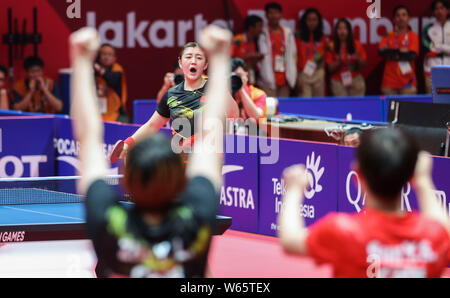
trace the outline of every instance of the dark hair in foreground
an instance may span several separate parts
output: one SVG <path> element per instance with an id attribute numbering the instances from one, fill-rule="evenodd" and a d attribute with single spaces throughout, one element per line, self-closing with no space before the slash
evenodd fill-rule
<path id="1" fill-rule="evenodd" d="M 28 71 L 31 67 L 38 66 L 42 68 L 44 67 L 44 63 L 42 59 L 36 56 L 29 56 L 31 57 L 27 57 L 24 61 L 24 63 L 23 65 L 25 70 Z"/>
<path id="2" fill-rule="evenodd" d="M 185 169 L 184 163 L 180 155 L 173 152 L 171 145 L 171 141 L 165 136 L 157 133 L 155 136 L 138 143 L 131 149 L 128 155 L 125 170 L 125 181 L 127 189 L 139 209 L 152 212 L 164 212 L 171 206 L 179 193 L 182 192 L 186 184 Z"/>
<path id="3" fill-rule="evenodd" d="M 416 141 L 411 135 L 400 129 L 389 128 L 366 131 L 361 137 L 361 142 L 356 153 L 361 173 L 365 178 L 371 191 L 382 200 L 386 202 L 395 202 L 401 192 L 402 188 L 413 176 L 419 151 L 419 147 Z"/>

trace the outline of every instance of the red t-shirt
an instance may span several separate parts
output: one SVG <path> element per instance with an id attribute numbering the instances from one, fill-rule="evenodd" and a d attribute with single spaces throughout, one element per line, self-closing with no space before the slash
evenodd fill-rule
<path id="1" fill-rule="evenodd" d="M 440 223 L 426 218 L 418 213 L 407 213 L 403 217 L 367 208 L 364 212 L 352 215 L 348 214 L 330 214 L 309 229 L 309 234 L 307 240 L 307 246 L 308 254 L 320 264 L 327 263 L 333 266 L 335 277 L 353 277 L 358 278 L 375 277 L 422 277 L 439 278 L 450 260 L 450 241 L 448 232 Z"/>
<path id="2" fill-rule="evenodd" d="M 341 52 L 345 59 L 342 64 L 342 67 L 332 74 L 332 78 L 337 81 L 341 81 L 341 74 L 350 70 L 353 78 L 361 74 L 360 70 L 358 68 L 357 62 L 355 58 L 354 58 L 348 53 L 346 45 L 342 45 Z M 331 64 L 337 61 L 339 57 L 339 55 L 335 50 L 334 42 L 331 42 L 329 47 L 330 49 L 326 55 L 326 60 L 327 64 Z M 355 50 L 360 56 L 363 60 L 367 61 L 367 55 L 365 50 L 361 43 L 357 40 L 355 40 Z"/>
<path id="3" fill-rule="evenodd" d="M 386 62 L 383 77 L 382 86 L 383 88 L 402 89 L 417 85 L 416 79 L 415 68 L 415 62 L 411 61 L 412 72 L 406 74 L 402 74 L 398 61 L 390 60 L 386 60 Z M 383 38 L 379 45 L 380 50 L 381 49 L 386 46 L 390 49 L 398 49 L 404 47 L 419 54 L 419 38 L 417 34 L 410 30 L 407 34 L 398 35 L 394 32 L 390 32 L 387 36 Z"/>
<path id="4" fill-rule="evenodd" d="M 285 56 L 286 46 L 286 40 L 285 38 L 283 29 L 280 29 L 280 32 L 273 31 L 269 31 L 270 38 L 272 50 L 272 59 L 274 70 L 275 68 L 275 58 L 276 56 L 280 56 L 284 57 Z M 278 87 L 285 86 L 286 84 L 286 72 L 278 72 L 274 71 L 275 80 L 277 88 Z"/>
<path id="5" fill-rule="evenodd" d="M 257 53 L 256 45 L 255 42 L 249 41 L 247 39 L 244 34 L 239 34 L 234 37 L 233 40 L 231 47 L 231 56 L 235 58 L 239 58 L 244 59 L 250 54 L 254 54 Z"/>
<path id="6" fill-rule="evenodd" d="M 297 67 L 299 72 L 303 71 L 307 63 L 311 60 L 316 63 L 319 68 L 322 62 L 325 58 L 328 46 L 327 38 L 324 35 L 318 43 L 313 40 L 313 36 L 311 36 L 311 40 L 308 42 L 304 42 L 300 37 L 296 38 L 296 43 L 298 55 Z"/>

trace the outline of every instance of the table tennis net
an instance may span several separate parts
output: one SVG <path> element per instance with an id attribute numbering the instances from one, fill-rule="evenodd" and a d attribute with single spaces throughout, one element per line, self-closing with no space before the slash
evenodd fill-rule
<path id="1" fill-rule="evenodd" d="M 53 178 L 30 178 L 13 180 L 15 179 L 0 179 L 0 205 L 20 205 L 43 204 L 81 203 L 85 200 L 84 196 L 77 194 L 76 182 L 80 177 L 57 177 Z M 129 201 L 130 197 L 123 190 L 120 183 L 121 178 L 113 177 L 108 177 L 104 180 L 119 194 L 119 199 L 125 201 Z"/>

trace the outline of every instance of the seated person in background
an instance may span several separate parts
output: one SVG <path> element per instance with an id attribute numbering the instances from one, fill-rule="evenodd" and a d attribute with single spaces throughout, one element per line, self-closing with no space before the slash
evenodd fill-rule
<path id="1" fill-rule="evenodd" d="M 432 4 L 431 9 L 436 19 L 434 23 L 428 25 L 423 31 L 422 35 L 423 44 L 425 51 L 424 71 L 425 75 L 426 91 L 427 95 L 432 93 L 431 69 L 433 66 L 440 65 L 450 65 L 450 22 L 448 18 L 450 7 L 450 3 L 446 0 L 435 0 Z"/>
<path id="2" fill-rule="evenodd" d="M 331 89 L 334 96 L 365 96 L 366 87 L 364 78 L 361 73 L 360 70 L 366 66 L 366 62 L 367 56 L 364 48 L 359 41 L 354 39 L 352 28 L 350 22 L 346 19 L 339 19 L 335 26 L 334 33 L 334 41 L 330 43 L 329 51 L 327 51 L 326 57 L 326 61 L 328 65 L 328 69 L 332 75 L 331 82 Z"/>
<path id="3" fill-rule="evenodd" d="M 96 63 L 94 64 L 96 83 L 100 109 L 103 121 L 115 121 L 125 123 L 130 123 L 130 118 L 126 111 L 127 95 L 127 88 L 124 70 L 116 61 L 117 60 L 115 48 L 108 44 L 103 44 L 100 49 Z"/>
<path id="4" fill-rule="evenodd" d="M 244 22 L 245 32 L 241 34 L 236 35 L 233 39 L 232 48 L 232 52 L 231 56 L 234 58 L 239 58 L 243 59 L 248 70 L 249 76 L 249 83 L 252 85 L 256 83 L 256 78 L 258 74 L 257 63 L 261 61 L 264 57 L 264 54 L 259 53 L 257 44 L 259 36 L 262 32 L 263 26 L 263 20 L 258 16 L 254 15 L 250 15 L 245 18 Z"/>
<path id="5" fill-rule="evenodd" d="M 365 132 L 361 138 L 361 143 L 356 152 L 357 160 L 355 167 L 363 187 L 367 194 L 365 211 L 354 214 L 332 213 L 308 228 L 305 227 L 304 220 L 299 214 L 302 204 L 304 191 L 308 188 L 310 183 L 304 166 L 294 166 L 284 171 L 284 180 L 286 184 L 286 193 L 283 199 L 284 204 L 278 220 L 280 225 L 279 236 L 284 250 L 288 253 L 311 256 L 318 264 L 331 264 L 334 277 L 371 278 L 376 277 L 381 278 L 394 277 L 439 278 L 446 268 L 450 257 L 450 222 L 445 210 L 434 194 L 435 189 L 432 179 L 432 158 L 424 152 L 419 152 L 419 147 L 413 138 L 398 129 L 387 128 Z M 408 213 L 401 208 L 403 186 L 411 179 L 416 192 L 420 212 Z"/>
<path id="6" fill-rule="evenodd" d="M 242 86 L 240 90 L 235 94 L 235 98 L 239 106 L 240 118 L 245 120 L 251 118 L 257 120 L 265 117 L 266 107 L 266 100 L 267 96 L 265 92 L 248 83 L 249 77 L 245 64 L 243 60 L 239 58 L 233 58 L 231 61 L 231 70 L 242 79 Z"/>
<path id="7" fill-rule="evenodd" d="M 174 71 L 172 72 L 166 73 L 165 78 L 164 76 L 164 81 L 163 85 L 158 93 L 157 98 L 158 105 L 164 95 L 170 88 L 175 86 L 183 82 L 184 80 L 184 76 L 183 71 L 180 67 L 178 61 L 174 64 Z"/>
<path id="8" fill-rule="evenodd" d="M 60 99 L 60 94 L 58 85 L 51 79 L 45 76 L 43 71 L 44 63 L 42 59 L 38 57 L 32 56 L 25 59 L 24 63 L 24 67 L 27 77 L 16 82 L 13 87 L 13 102 L 12 109 L 28 112 L 49 113 L 54 114 L 62 111 L 63 103 Z"/>
<path id="9" fill-rule="evenodd" d="M 411 95 L 417 93 L 417 83 L 415 69 L 415 60 L 419 53 L 419 39 L 417 34 L 412 31 L 408 23 L 410 19 L 410 14 L 407 7 L 400 5 L 395 8 L 393 13 L 394 17 L 395 29 L 382 39 L 379 45 L 379 55 L 386 60 L 381 90 L 384 95 Z"/>
<path id="10" fill-rule="evenodd" d="M 360 142 L 360 138 L 363 133 L 363 132 L 360 128 L 354 127 L 353 127 L 344 132 L 342 139 L 342 143 L 344 146 L 357 147 L 359 146 Z"/>
<path id="11" fill-rule="evenodd" d="M 0 65 L 0 110 L 8 110 L 9 108 L 9 102 L 8 91 L 6 87 L 7 71 L 7 69 L 2 65 Z"/>

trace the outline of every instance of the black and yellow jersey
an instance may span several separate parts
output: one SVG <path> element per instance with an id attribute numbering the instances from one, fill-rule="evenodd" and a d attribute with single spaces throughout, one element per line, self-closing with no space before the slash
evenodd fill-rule
<path id="1" fill-rule="evenodd" d="M 204 97 L 207 83 L 203 87 L 192 91 L 184 90 L 184 81 L 178 85 L 171 88 L 165 93 L 157 107 L 157 112 L 163 117 L 172 119 L 172 127 L 174 128 L 174 132 L 179 134 L 184 138 L 190 138 L 195 134 L 194 123 L 194 116 L 196 112 L 199 112 L 204 103 Z M 189 119 L 190 130 L 182 126 L 178 127 L 174 125 L 174 121 L 180 118 Z"/>
<path id="2" fill-rule="evenodd" d="M 177 198 L 160 223 L 151 225 L 144 220 L 145 214 L 134 205 L 122 204 L 118 202 L 119 196 L 110 185 L 103 180 L 96 180 L 90 185 L 85 203 L 87 221 L 86 226 L 88 235 L 93 242 L 98 259 L 97 274 L 101 277 L 152 277 L 199 278 L 204 277 L 211 237 L 216 225 L 215 221 L 218 208 L 217 193 L 213 185 L 208 179 L 201 177 L 194 177 L 188 183 L 186 188 Z"/>

